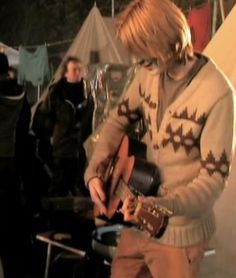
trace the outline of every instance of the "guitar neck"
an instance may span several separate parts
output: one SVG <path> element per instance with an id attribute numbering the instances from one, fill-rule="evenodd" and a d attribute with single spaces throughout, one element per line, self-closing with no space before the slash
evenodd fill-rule
<path id="1" fill-rule="evenodd" d="M 117 197 L 119 197 L 123 203 L 124 201 L 127 197 L 127 196 L 131 196 L 136 198 L 135 196 L 129 188 L 128 186 L 122 178 L 121 177 L 115 193 Z"/>

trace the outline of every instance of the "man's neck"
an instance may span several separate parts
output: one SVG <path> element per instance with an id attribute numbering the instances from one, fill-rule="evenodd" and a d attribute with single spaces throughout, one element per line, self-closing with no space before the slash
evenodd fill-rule
<path id="1" fill-rule="evenodd" d="M 170 69 L 166 71 L 169 77 L 170 78 L 175 81 L 181 80 L 182 79 L 187 75 L 194 65 L 197 60 L 197 57 L 195 56 L 192 58 L 187 60 L 185 64 L 181 63 L 183 64 L 176 63 L 170 67 Z"/>

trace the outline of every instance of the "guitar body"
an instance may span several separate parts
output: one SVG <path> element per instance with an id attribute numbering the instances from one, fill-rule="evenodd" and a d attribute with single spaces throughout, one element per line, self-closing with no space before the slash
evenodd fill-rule
<path id="1" fill-rule="evenodd" d="M 146 145 L 136 140 L 132 139 L 125 135 L 122 140 L 117 153 L 109 167 L 109 173 L 106 186 L 107 200 L 107 207 L 108 211 L 107 216 L 108 218 L 112 218 L 116 213 L 119 208 L 121 202 L 129 195 L 139 196 L 140 195 L 145 196 L 149 196 L 156 195 L 160 184 L 160 175 L 158 169 L 156 165 L 145 160 Z"/>
<path id="2" fill-rule="evenodd" d="M 105 217 L 103 216 L 102 218 L 111 222 L 120 223 L 124 223 L 122 215 L 117 213 L 122 203 L 129 196 L 134 197 L 134 215 L 137 220 L 139 229 L 143 230 L 153 237 L 160 237 L 164 232 L 168 224 L 169 217 L 172 215 L 172 212 L 156 203 L 152 204 L 146 203 L 136 197 L 139 196 L 156 196 L 161 182 L 160 179 L 160 174 L 157 166 L 156 165 L 145 160 L 145 145 L 135 140 L 131 140 L 128 136 L 124 136 L 116 154 L 108 166 L 105 177 L 105 185 L 107 201 L 106 206 L 108 211 Z M 137 149 L 138 156 L 134 155 Z M 126 221 L 126 225 L 130 225 Z"/>

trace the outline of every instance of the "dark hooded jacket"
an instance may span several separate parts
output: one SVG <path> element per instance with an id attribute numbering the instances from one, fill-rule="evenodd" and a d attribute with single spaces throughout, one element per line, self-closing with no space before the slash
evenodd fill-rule
<path id="1" fill-rule="evenodd" d="M 46 108 L 49 112 L 54 123 L 52 134 L 53 144 L 53 155 L 56 157 L 74 157 L 78 155 L 77 151 L 79 150 L 80 139 L 81 123 L 86 107 L 87 102 L 84 95 L 84 91 L 83 80 L 79 82 L 73 84 L 67 82 L 65 78 L 62 78 L 51 88 L 48 97 L 45 102 Z"/>
<path id="2" fill-rule="evenodd" d="M 21 86 L 18 85 L 16 79 L 11 79 L 6 75 L 2 75 L 0 78 L 0 157 L 14 157 L 15 151 L 15 134 L 16 128 L 23 102 L 24 97 L 24 93 Z"/>

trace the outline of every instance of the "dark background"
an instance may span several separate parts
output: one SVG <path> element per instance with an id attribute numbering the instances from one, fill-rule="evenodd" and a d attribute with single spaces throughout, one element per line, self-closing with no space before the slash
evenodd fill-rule
<path id="1" fill-rule="evenodd" d="M 94 4 L 95 0 L 38 0 L 34 1 L 30 0 L 0 0 L 0 41 L 1 41 L 10 46 L 27 45 L 49 43 L 57 41 L 72 39 L 74 38 L 87 15 Z M 111 0 L 97 0 L 96 3 L 103 16 L 111 16 Z M 182 0 L 175 0 L 185 13 L 189 8 L 203 4 L 207 0 L 196 0 L 192 1 Z M 115 4 L 115 14 L 119 13 L 130 0 L 114 0 Z M 236 0 L 224 0 L 226 13 L 231 9 Z"/>
<path id="2" fill-rule="evenodd" d="M 27 47 L 29 51 L 34 51 L 37 45 L 47 44 L 51 74 L 56 70 L 62 59 L 79 30 L 84 21 L 95 2 L 94 0 L 0 0 L 0 41 L 16 49 L 20 46 Z M 172 0 L 187 14 L 190 8 L 200 6 L 208 0 Z M 111 12 L 112 0 L 97 0 L 96 4 L 103 16 L 111 17 Z M 117 15 L 131 0 L 114 0 L 115 8 L 115 15 Z M 30 103 L 35 103 L 37 94 L 37 89 L 28 84 L 27 92 L 34 92 L 27 94 L 31 96 Z M 236 2 L 236 0 L 223 0 L 225 7 L 225 13 L 227 14 Z M 217 27 L 221 24 L 220 11 L 218 14 Z M 47 81 L 41 89 L 41 93 L 49 82 Z M 209 0 L 212 3 L 219 0 Z"/>

